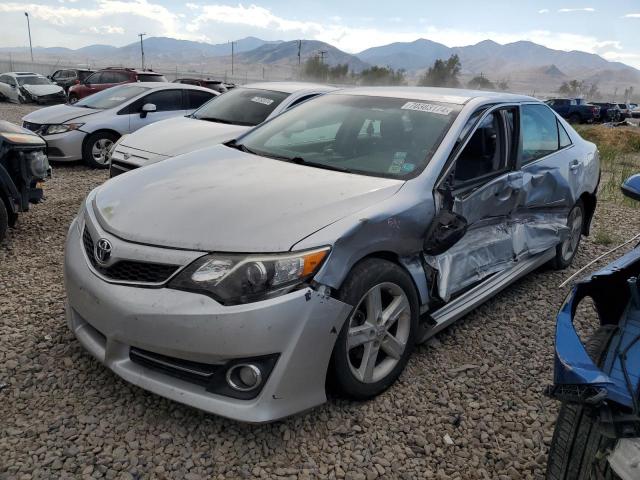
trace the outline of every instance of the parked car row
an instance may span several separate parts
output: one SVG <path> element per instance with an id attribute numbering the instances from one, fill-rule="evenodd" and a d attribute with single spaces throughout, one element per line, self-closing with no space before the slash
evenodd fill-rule
<path id="1" fill-rule="evenodd" d="M 579 99 L 574 99 L 557 98 L 553 99 L 550 99 L 544 102 L 560 115 L 571 123 L 593 123 L 601 120 L 601 107 L 594 104 L 587 103 Z"/>
<path id="2" fill-rule="evenodd" d="M 548 106 L 528 96 L 432 88 L 395 87 L 307 90 L 275 84 L 239 87 L 205 104 L 190 117 L 162 121 L 123 138 L 113 147 L 113 165 L 139 154 L 146 165 L 116 176 L 89 194 L 70 228 L 65 249 L 65 282 L 68 296 L 67 323 L 83 347 L 125 380 L 168 398 L 226 417 L 253 422 L 272 421 L 324 403 L 327 383 L 353 399 L 372 398 L 393 384 L 404 368 L 415 345 L 431 337 L 517 279 L 548 262 L 558 269 L 569 267 L 591 225 L 600 175 L 599 152 Z M 238 128 L 219 134 L 207 124 Z M 115 95 L 107 90 L 90 98 L 110 99 Z M 200 129 L 175 149 L 171 144 Z M 149 84 L 113 87 L 119 98 L 121 90 Z"/>
<path id="3" fill-rule="evenodd" d="M 167 82 L 166 78 L 161 74 L 148 69 L 142 70 L 132 68 L 116 67 L 110 67 L 96 71 L 80 68 L 58 70 L 46 77 L 32 72 L 10 72 L 0 75 L 0 100 L 6 100 L 18 103 L 34 102 L 39 103 L 74 103 L 88 96 L 114 86 L 130 83 L 149 82 Z M 173 82 L 204 87 L 219 93 L 223 93 L 235 87 L 234 84 L 209 79 L 181 78 Z"/>

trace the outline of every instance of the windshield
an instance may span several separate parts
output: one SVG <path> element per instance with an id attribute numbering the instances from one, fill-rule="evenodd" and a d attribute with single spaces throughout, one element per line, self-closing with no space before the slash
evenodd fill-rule
<path id="1" fill-rule="evenodd" d="M 409 178 L 415 176 L 425 167 L 460 110 L 461 106 L 437 102 L 415 101 L 408 99 L 335 94 L 322 96 L 301 104 L 242 137 L 236 146 L 256 154 L 306 165 L 390 178 Z"/>
<path id="2" fill-rule="evenodd" d="M 137 77 L 139 82 L 167 82 L 167 80 L 163 75 L 151 74 L 138 74 Z"/>
<path id="3" fill-rule="evenodd" d="M 244 88 L 236 88 L 219 96 L 214 100 L 205 104 L 193 114 L 194 118 L 244 126 L 254 126 L 264 122 L 273 111 L 289 94 L 268 90 Z"/>
<path id="4" fill-rule="evenodd" d="M 74 106 L 97 109 L 108 109 L 116 107 L 133 98 L 147 90 L 148 90 L 148 87 L 127 84 L 106 89 L 85 98 L 77 102 Z"/>
<path id="5" fill-rule="evenodd" d="M 38 76 L 21 76 L 16 78 L 19 85 L 50 85 L 51 83 L 48 79 Z"/>

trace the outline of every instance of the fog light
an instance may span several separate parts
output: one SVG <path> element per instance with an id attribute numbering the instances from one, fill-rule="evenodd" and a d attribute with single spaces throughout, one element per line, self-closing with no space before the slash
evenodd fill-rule
<path id="1" fill-rule="evenodd" d="M 262 383 L 262 374 L 260 370 L 256 365 L 250 364 L 238 364 L 230 367 L 226 374 L 226 380 L 229 386 L 235 390 L 242 392 L 246 392 L 256 388 Z"/>

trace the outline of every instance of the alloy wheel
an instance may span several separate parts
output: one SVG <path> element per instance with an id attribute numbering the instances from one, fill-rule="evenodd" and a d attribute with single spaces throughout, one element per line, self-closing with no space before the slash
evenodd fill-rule
<path id="1" fill-rule="evenodd" d="M 353 374 L 361 383 L 374 383 L 380 381 L 392 371 L 400 360 L 407 346 L 411 328 L 411 306 L 406 294 L 397 284 L 387 282 L 374 286 L 364 295 L 350 317 L 347 338 L 347 353 L 349 366 Z"/>
<path id="2" fill-rule="evenodd" d="M 103 138 L 98 140 L 93 144 L 91 153 L 94 160 L 101 165 L 105 165 L 108 161 L 108 154 L 110 150 L 113 145 L 113 141 L 109 139 Z"/>
<path id="3" fill-rule="evenodd" d="M 562 258 L 566 261 L 570 260 L 575 254 L 577 250 L 582 232 L 583 215 L 581 208 L 575 208 L 570 212 L 567 224 L 569 228 L 569 237 L 562 243 Z"/>

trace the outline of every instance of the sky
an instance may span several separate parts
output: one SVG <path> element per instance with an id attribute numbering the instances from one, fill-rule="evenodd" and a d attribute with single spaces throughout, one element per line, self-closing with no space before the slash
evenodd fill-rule
<path id="1" fill-rule="evenodd" d="M 314 39 L 324 41 L 350 53 L 397 41 L 410 41 L 423 37 L 452 47 L 473 44 L 488 38 L 502 44 L 520 40 L 530 40 L 554 49 L 587 51 L 640 68 L 640 0 L 564 1 L 533 1 L 503 0 L 479 2 L 475 0 L 434 1 L 430 0 L 360 1 L 328 0 L 289 1 L 281 0 L 257 1 L 247 3 L 212 1 L 179 2 L 171 0 L 39 0 L 20 2 L 3 0 L 0 4 L 0 47 L 24 47 L 28 45 L 25 11 L 29 12 L 34 46 L 77 48 L 95 43 L 121 46 L 137 41 L 137 33 L 216 43 L 252 36 L 268 40 Z"/>

